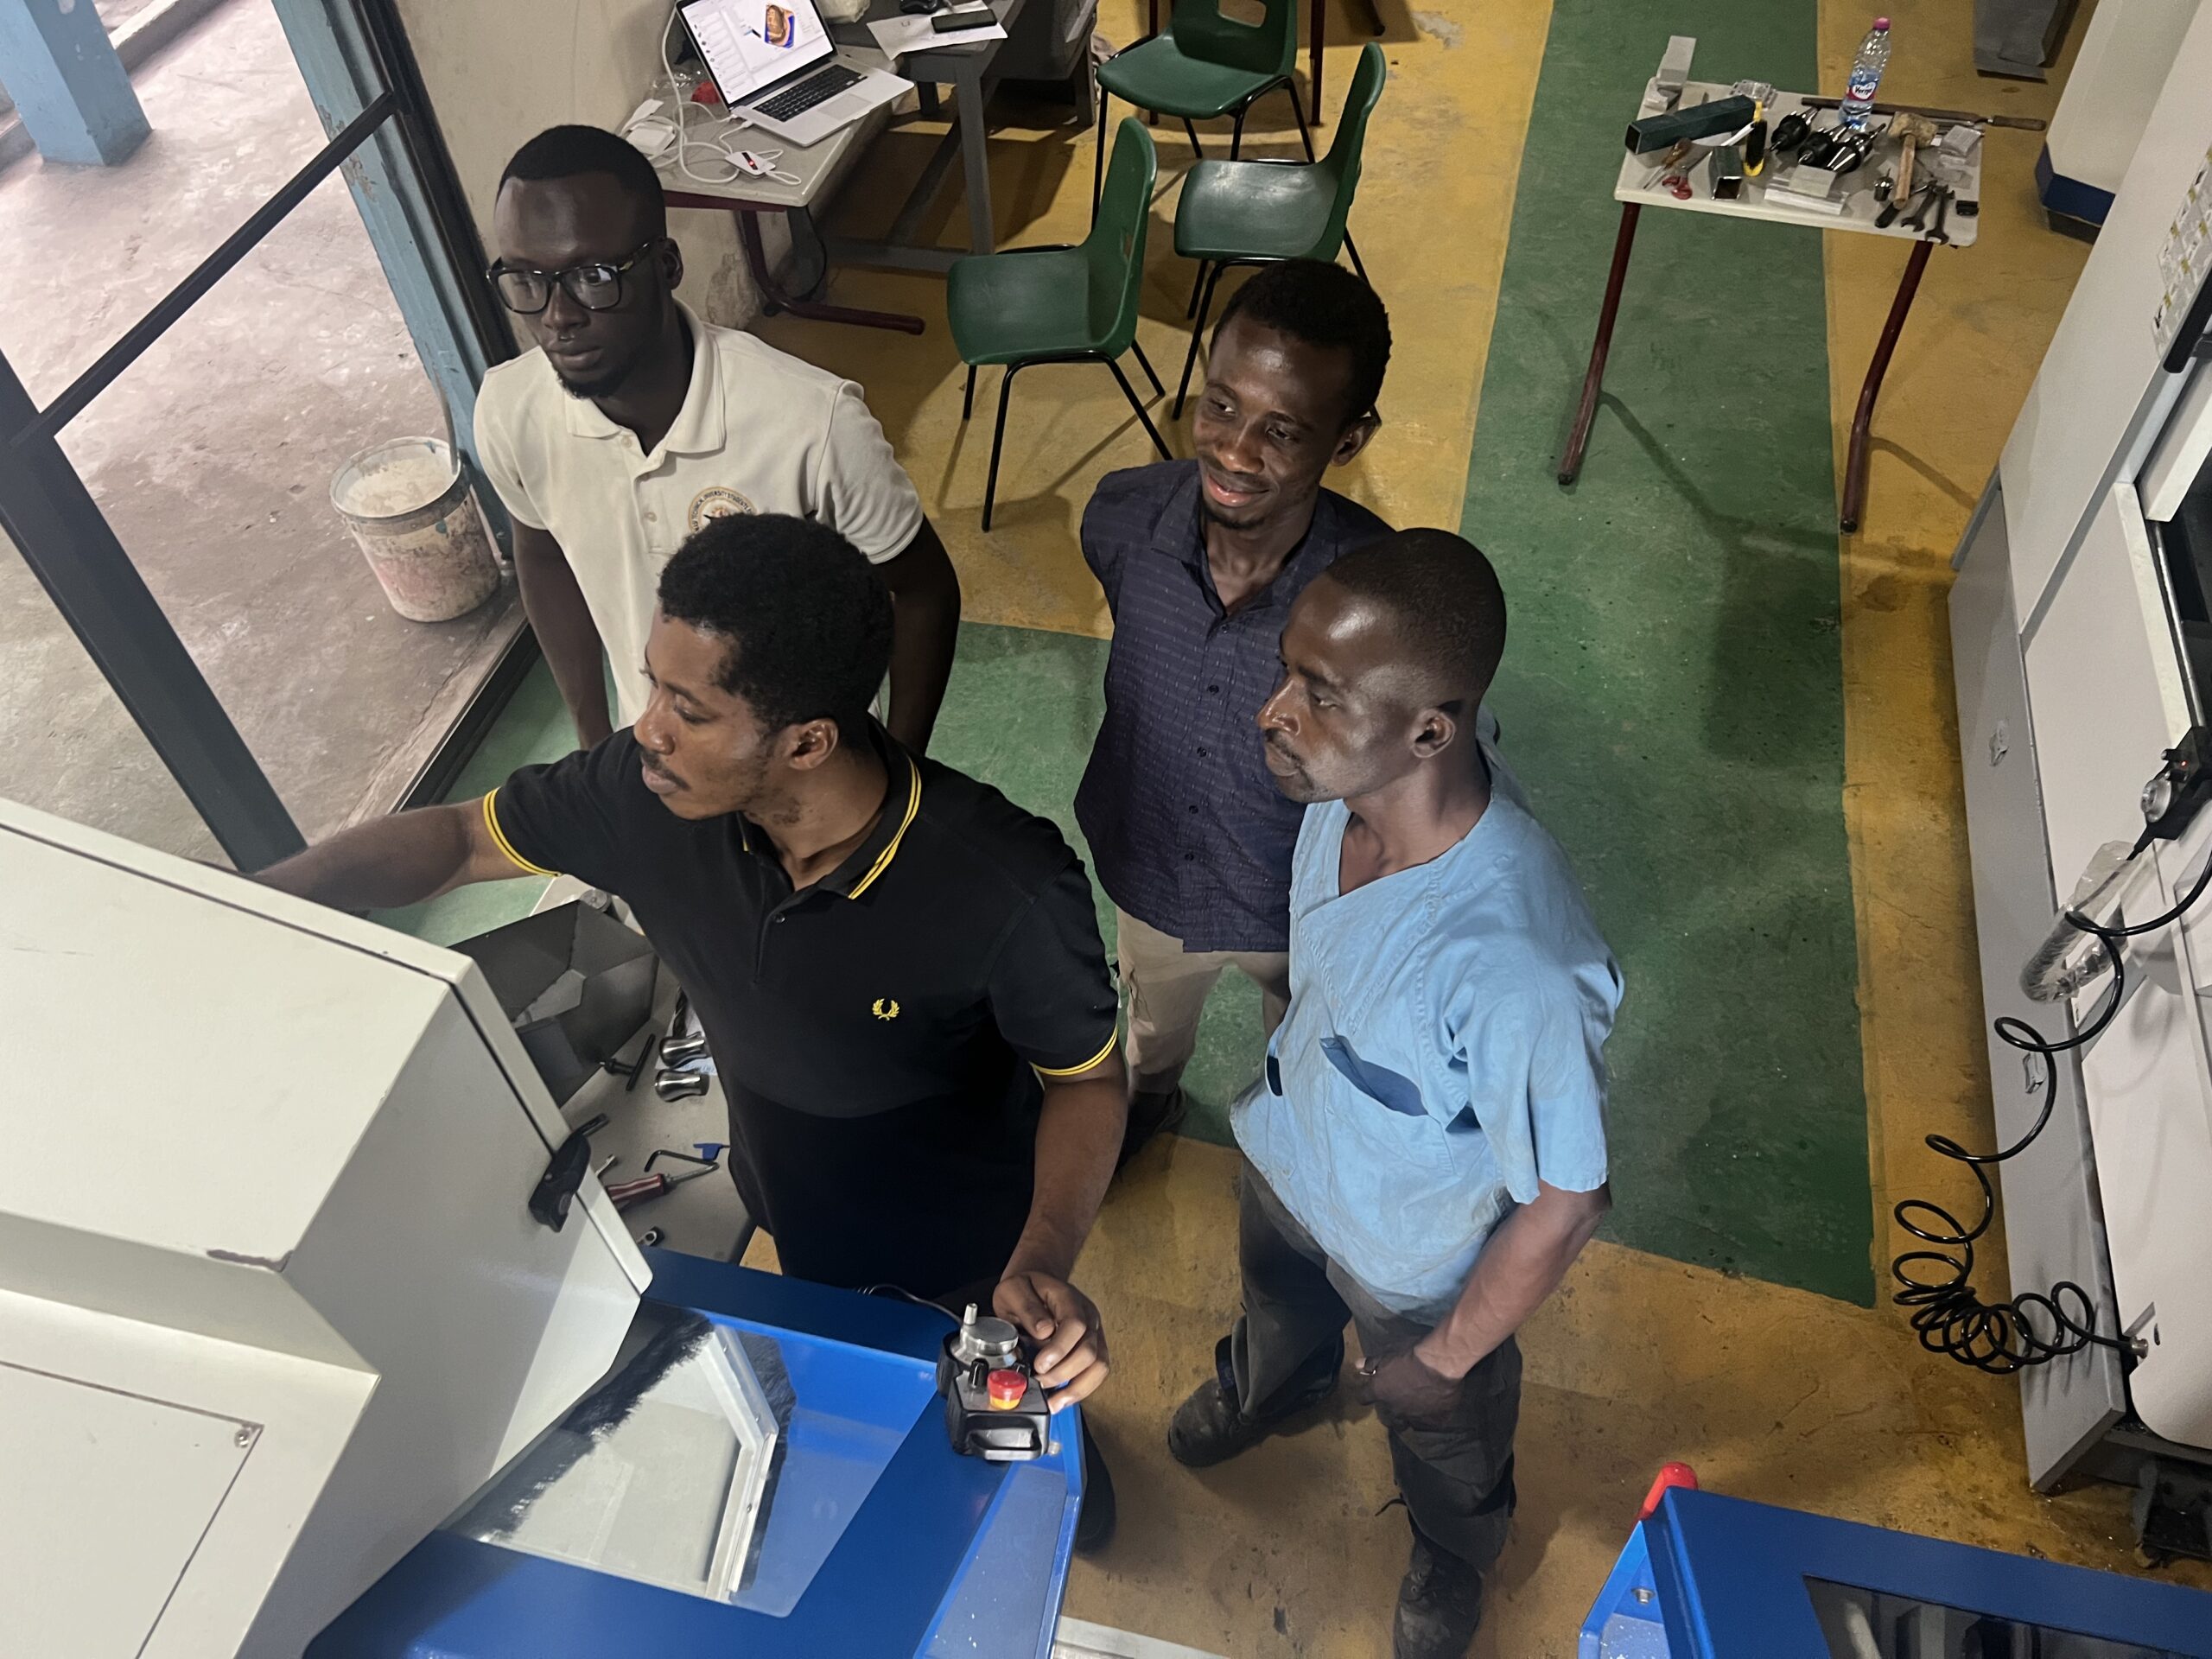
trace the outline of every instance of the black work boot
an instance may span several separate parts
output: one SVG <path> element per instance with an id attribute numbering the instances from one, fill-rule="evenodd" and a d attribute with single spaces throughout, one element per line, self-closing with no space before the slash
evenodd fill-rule
<path id="1" fill-rule="evenodd" d="M 1231 1337 L 1223 1337 L 1216 1346 L 1216 1376 L 1203 1384 L 1176 1410 L 1166 1437 L 1171 1454 L 1185 1465 L 1199 1469 L 1223 1462 L 1280 1430 L 1289 1419 L 1323 1402 L 1334 1389 L 1344 1349 L 1339 1336 L 1328 1356 L 1325 1372 L 1317 1368 L 1313 1381 L 1294 1393 L 1281 1409 L 1249 1421 L 1241 1413 L 1231 1358 Z"/>
<path id="2" fill-rule="evenodd" d="M 1433 1547 L 1415 1532 L 1408 1568 L 1401 1584 L 1393 1630 L 1393 1659 L 1462 1659 L 1480 1624 L 1484 1593 L 1481 1574 L 1463 1560 Z"/>

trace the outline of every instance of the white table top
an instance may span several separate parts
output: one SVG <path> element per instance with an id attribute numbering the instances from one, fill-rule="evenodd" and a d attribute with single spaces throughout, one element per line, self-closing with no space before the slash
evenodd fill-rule
<path id="1" fill-rule="evenodd" d="M 1913 212 L 1910 203 L 1886 229 L 1874 223 L 1883 207 L 1873 196 L 1873 185 L 1897 162 L 1897 140 L 1885 137 L 1878 138 L 1866 162 L 1840 181 L 1838 192 L 1848 191 L 1841 213 L 1830 213 L 1769 195 L 1767 183 L 1789 177 L 1792 158 L 1770 153 L 1762 175 L 1745 179 L 1741 194 L 1735 200 L 1714 200 L 1710 192 L 1710 151 L 1700 148 L 1684 172 L 1694 194 L 1685 200 L 1660 186 L 1662 150 L 1625 156 L 1613 194 L 1616 200 L 1626 203 L 1916 240 L 1922 237 L 1903 222 Z M 1923 145 L 1915 165 L 1915 193 L 1920 192 L 1931 174 L 1966 200 L 1980 200 L 1980 151 L 1966 163 Z M 1765 111 L 1770 134 L 1787 114 L 1801 111 L 1818 124 L 1834 125 L 1834 111 L 1802 109 L 1802 94 L 1778 91 Z M 1978 235 L 1979 217 L 1961 218 L 1955 203 L 1944 219 L 1944 231 L 1952 246 L 1971 246 Z M 1692 80 L 1685 84 L 1678 107 L 1689 108 L 1732 95 L 1732 86 Z M 1639 117 L 1661 113 L 1666 106 L 1649 86 Z M 1936 215 L 1931 209 L 1925 224 L 1932 229 Z"/>
<path id="2" fill-rule="evenodd" d="M 712 154 L 697 147 L 736 137 L 735 147 L 764 154 L 781 152 L 775 166 L 801 180 L 796 186 L 745 175 L 726 183 L 702 183 L 681 171 L 671 152 L 656 163 L 664 188 L 671 193 L 773 208 L 805 209 L 834 193 L 850 164 L 887 124 L 889 108 L 880 108 L 810 146 L 796 146 L 765 130 L 753 128 L 695 105 L 688 118 L 693 168 L 709 178 L 728 169 L 718 166 Z"/>

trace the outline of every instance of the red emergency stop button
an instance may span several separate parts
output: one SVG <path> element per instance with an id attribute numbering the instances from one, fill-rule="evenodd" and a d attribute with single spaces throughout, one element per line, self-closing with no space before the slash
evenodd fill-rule
<path id="1" fill-rule="evenodd" d="M 1012 1370 L 1002 1369 L 991 1371 L 987 1379 L 988 1398 L 993 1410 L 1011 1410 L 1019 1408 L 1027 1392 L 1027 1380 L 1023 1373 Z"/>

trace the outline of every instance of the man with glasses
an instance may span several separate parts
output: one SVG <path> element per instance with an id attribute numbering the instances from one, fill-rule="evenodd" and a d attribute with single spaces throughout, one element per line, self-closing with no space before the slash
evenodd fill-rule
<path id="1" fill-rule="evenodd" d="M 713 518 L 732 514 L 786 513 L 827 524 L 874 563 L 894 599 L 894 633 L 886 725 L 909 748 L 925 749 L 950 669 L 961 606 L 957 575 L 858 386 L 778 351 L 748 334 L 709 325 L 674 297 L 684 271 L 653 167 L 620 137 L 592 127 L 563 125 L 532 138 L 506 166 L 495 206 L 493 282 L 506 308 L 524 319 L 538 348 L 487 373 L 475 413 L 479 459 L 513 521 L 515 560 L 525 609 L 586 748 L 638 719 L 648 697 L 643 660 L 660 572 L 684 540 Z M 610 711 L 601 652 L 611 663 L 615 706 Z"/>

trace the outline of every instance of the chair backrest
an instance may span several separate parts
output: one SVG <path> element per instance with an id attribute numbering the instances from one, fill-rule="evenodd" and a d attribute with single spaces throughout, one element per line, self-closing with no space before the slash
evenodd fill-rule
<path id="1" fill-rule="evenodd" d="M 1248 22 L 1224 10 L 1224 0 L 1174 0 L 1168 31 L 1178 51 L 1186 57 L 1259 74 L 1288 76 L 1294 60 L 1300 0 L 1227 0 L 1240 11 L 1262 13 L 1256 22 Z M 1306 3 L 1325 4 L 1327 0 L 1306 0 Z"/>
<path id="2" fill-rule="evenodd" d="M 1363 47 L 1354 73 L 1347 99 L 1331 145 L 1318 165 L 1335 180 L 1335 198 L 1326 232 L 1314 257 L 1333 260 L 1341 245 L 1363 166 L 1363 144 L 1370 120 L 1382 92 L 1388 73 L 1387 57 L 1382 46 L 1370 41 Z"/>
<path id="3" fill-rule="evenodd" d="M 1103 340 L 1103 349 L 1116 358 L 1128 350 L 1135 333 L 1157 162 L 1154 145 L 1142 121 L 1133 117 L 1120 121 L 1097 213 L 1084 245 L 1087 259 L 1087 321 L 1093 338 Z"/>

